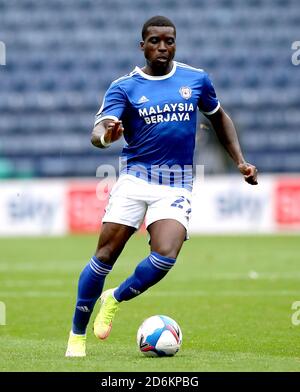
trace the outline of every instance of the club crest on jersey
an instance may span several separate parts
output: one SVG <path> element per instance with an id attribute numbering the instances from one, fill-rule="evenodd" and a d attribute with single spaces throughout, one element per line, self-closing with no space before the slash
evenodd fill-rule
<path id="1" fill-rule="evenodd" d="M 189 99 L 191 97 L 192 93 L 192 91 L 190 87 L 186 86 L 182 86 L 179 90 L 179 92 L 184 99 Z"/>

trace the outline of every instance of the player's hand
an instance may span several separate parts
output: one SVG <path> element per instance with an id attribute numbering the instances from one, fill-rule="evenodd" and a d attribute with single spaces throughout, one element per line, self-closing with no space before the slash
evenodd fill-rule
<path id="1" fill-rule="evenodd" d="M 239 172 L 240 171 L 244 176 L 244 178 L 246 182 L 252 185 L 256 185 L 258 184 L 257 177 L 257 172 L 258 172 L 257 168 L 253 165 L 249 163 L 242 163 L 238 165 Z"/>
<path id="2" fill-rule="evenodd" d="M 124 130 L 124 128 L 122 124 L 122 121 L 114 121 L 112 120 L 107 124 L 106 129 L 104 136 L 104 139 L 106 143 L 111 143 L 119 139 L 120 139 L 123 134 Z"/>

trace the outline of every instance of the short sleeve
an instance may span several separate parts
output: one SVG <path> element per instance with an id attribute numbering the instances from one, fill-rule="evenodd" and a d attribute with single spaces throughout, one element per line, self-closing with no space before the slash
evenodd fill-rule
<path id="1" fill-rule="evenodd" d="M 203 80 L 203 86 L 201 96 L 198 103 L 199 110 L 204 114 L 207 115 L 211 115 L 215 113 L 219 109 L 220 105 L 219 101 L 217 98 L 215 90 L 212 82 L 209 77 L 207 73 L 205 73 Z"/>
<path id="2" fill-rule="evenodd" d="M 105 93 L 102 104 L 100 108 L 95 117 L 95 126 L 101 121 L 105 119 L 111 119 L 116 120 L 120 119 L 126 107 L 127 102 L 127 98 L 124 92 L 117 83 L 113 82 Z"/>

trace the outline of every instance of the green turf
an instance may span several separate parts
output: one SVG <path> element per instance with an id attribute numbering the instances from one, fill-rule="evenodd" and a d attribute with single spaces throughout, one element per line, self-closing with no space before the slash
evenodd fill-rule
<path id="1" fill-rule="evenodd" d="M 295 236 L 204 237 L 194 237 L 185 244 L 176 265 L 163 281 L 139 297 L 122 305 L 116 317 L 110 338 L 104 342 L 98 342 L 92 333 L 90 324 L 88 332 L 88 357 L 80 359 L 64 358 L 64 354 L 73 311 L 78 275 L 95 249 L 96 236 L 76 236 L 63 238 L 28 238 L 0 239 L 0 301 L 5 302 L 7 313 L 7 325 L 0 327 L 0 371 L 222 371 L 300 371 L 300 326 L 295 326 L 291 323 L 292 303 L 300 300 L 299 238 Z M 136 346 L 136 332 L 143 319 L 155 314 L 166 314 L 178 321 L 183 331 L 183 344 L 178 354 L 171 358 L 148 358 L 139 353 Z M 128 244 L 113 271 L 106 280 L 106 287 L 114 287 L 130 274 L 136 263 L 148 253 L 147 238 L 142 236 L 135 236 Z"/>

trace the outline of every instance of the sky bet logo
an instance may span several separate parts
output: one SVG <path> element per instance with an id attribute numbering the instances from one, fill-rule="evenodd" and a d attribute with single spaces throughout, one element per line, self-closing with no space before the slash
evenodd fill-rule
<path id="1" fill-rule="evenodd" d="M 6 47 L 4 43 L 5 42 L 0 41 L 0 65 L 6 65 Z"/>

